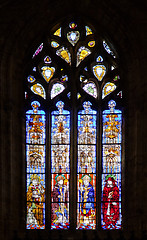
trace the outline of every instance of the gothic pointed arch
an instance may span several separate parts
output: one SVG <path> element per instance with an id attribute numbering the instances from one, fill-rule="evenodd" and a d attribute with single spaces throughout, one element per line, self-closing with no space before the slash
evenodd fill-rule
<path id="1" fill-rule="evenodd" d="M 26 220 L 26 229 L 66 229 L 70 228 L 79 229 L 121 229 L 122 225 L 121 202 L 122 136 L 122 92 L 118 53 L 111 42 L 105 36 L 101 36 L 90 23 L 75 18 L 62 21 L 51 29 L 43 42 L 38 44 L 38 48 L 32 52 L 32 58 L 27 70 L 25 96 L 26 108 L 26 194 L 27 201 Z M 73 193 L 76 188 L 76 194 Z"/>

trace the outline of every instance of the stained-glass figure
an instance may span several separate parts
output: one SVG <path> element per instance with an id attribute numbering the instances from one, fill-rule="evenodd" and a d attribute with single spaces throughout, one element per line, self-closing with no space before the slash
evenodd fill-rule
<path id="1" fill-rule="evenodd" d="M 59 43 L 55 41 L 53 41 L 52 40 L 51 45 L 53 48 L 58 48 L 59 47 Z"/>
<path id="2" fill-rule="evenodd" d="M 54 34 L 56 36 L 61 37 L 61 27 L 55 31 Z"/>
<path id="3" fill-rule="evenodd" d="M 49 67 L 45 66 L 41 68 L 42 72 L 42 74 L 43 78 L 46 80 L 47 84 L 53 76 L 55 71 L 55 68 L 53 67 Z"/>
<path id="4" fill-rule="evenodd" d="M 97 89 L 95 83 L 90 82 L 90 83 L 85 84 L 83 88 L 86 93 L 87 91 L 87 93 L 95 98 L 97 98 Z"/>
<path id="5" fill-rule="evenodd" d="M 51 229 L 65 229 L 69 228 L 69 186 L 70 166 L 70 162 L 69 158 L 70 150 L 70 116 L 69 111 L 63 109 L 65 104 L 61 101 L 59 101 L 56 105 L 58 109 L 58 111 L 53 111 L 52 114 L 52 118 L 51 141 L 51 174 L 52 172 L 51 189 L 52 194 L 51 197 Z"/>
<path id="6" fill-rule="evenodd" d="M 109 110 L 103 111 L 103 132 L 102 141 L 103 147 L 102 145 L 103 150 L 102 155 L 102 193 L 101 216 L 102 229 L 121 229 L 121 147 L 122 139 L 121 135 L 122 113 L 120 110 L 115 110 L 116 103 L 114 100 L 110 100 L 108 103 Z"/>
<path id="7" fill-rule="evenodd" d="M 28 81 L 28 82 L 32 83 L 36 80 L 34 76 L 30 75 L 27 77 Z"/>
<path id="8" fill-rule="evenodd" d="M 90 102 L 84 102 L 83 104 L 84 110 L 79 111 L 78 116 L 78 153 L 77 176 L 77 195 L 78 199 L 77 208 L 77 229 L 96 229 L 96 111 L 92 110 Z"/>
<path id="9" fill-rule="evenodd" d="M 63 84 L 59 83 L 55 83 L 52 87 L 50 95 L 51 95 L 51 99 L 52 99 L 58 95 L 62 92 L 63 92 L 65 88 Z"/>
<path id="10" fill-rule="evenodd" d="M 42 51 L 43 47 L 43 43 L 41 43 L 33 55 L 32 59 L 33 58 L 36 56 Z"/>
<path id="11" fill-rule="evenodd" d="M 30 88 L 32 92 L 40 96 L 45 99 L 46 97 L 46 95 L 45 90 L 41 84 L 37 83 L 38 84 L 33 84 L 35 85 L 31 86 L 31 88 Z"/>
<path id="12" fill-rule="evenodd" d="M 27 174 L 27 229 L 45 229 L 45 183 L 44 174 Z"/>
<path id="13" fill-rule="evenodd" d="M 108 82 L 104 85 L 102 92 L 102 100 L 104 98 L 116 89 L 116 85 L 114 83 Z"/>
<path id="14" fill-rule="evenodd" d="M 103 60 L 102 56 L 98 56 L 96 59 L 96 62 L 103 62 Z"/>
<path id="15" fill-rule="evenodd" d="M 44 62 L 50 64 L 52 61 L 50 57 L 48 56 L 47 55 L 44 59 Z"/>
<path id="16" fill-rule="evenodd" d="M 91 54 L 91 51 L 87 48 L 83 46 L 79 48 L 77 54 L 77 67 L 81 62 L 82 61 L 87 57 L 87 56 Z"/>
<path id="17" fill-rule="evenodd" d="M 27 195 L 26 193 L 27 199 L 27 229 L 45 229 L 45 112 L 42 110 L 38 110 L 40 104 L 37 100 L 31 103 L 33 110 L 26 111 L 26 154 L 27 170 L 26 168 L 27 176 Z"/>
<path id="18" fill-rule="evenodd" d="M 120 218 L 121 218 L 120 213 L 120 205 L 119 198 L 120 200 L 119 193 L 119 186 L 117 181 L 116 180 L 114 175 L 108 174 L 110 175 L 106 175 L 105 180 L 105 182 L 103 182 L 103 189 L 102 208 L 102 216 L 103 226 L 101 226 L 105 229 L 120 229 L 121 225 Z"/>
<path id="19" fill-rule="evenodd" d="M 89 47 L 94 47 L 95 45 L 95 41 L 89 41 L 88 44 Z"/>
<path id="20" fill-rule="evenodd" d="M 85 25 L 86 32 L 86 36 L 93 34 L 93 33 L 90 27 L 86 26 Z"/>
<path id="21" fill-rule="evenodd" d="M 61 48 L 60 49 L 56 51 L 56 54 L 66 61 L 67 63 L 71 64 L 71 55 L 67 48 L 63 47 Z"/>
<path id="22" fill-rule="evenodd" d="M 75 45 L 78 41 L 80 37 L 80 35 L 79 31 L 72 31 L 67 33 L 67 38 L 70 43 L 74 46 L 75 46 Z"/>
<path id="23" fill-rule="evenodd" d="M 77 26 L 78 25 L 74 22 L 71 22 L 69 25 L 69 26 L 71 29 L 75 29 Z"/>
<path id="24" fill-rule="evenodd" d="M 108 54 L 111 54 L 115 59 L 116 57 L 114 53 L 106 42 L 107 41 L 103 40 L 103 45 L 105 50 L 106 50 Z"/>
<path id="25" fill-rule="evenodd" d="M 103 65 L 97 65 L 93 66 L 93 72 L 96 78 L 100 81 L 102 81 L 102 80 L 106 73 L 106 67 Z"/>

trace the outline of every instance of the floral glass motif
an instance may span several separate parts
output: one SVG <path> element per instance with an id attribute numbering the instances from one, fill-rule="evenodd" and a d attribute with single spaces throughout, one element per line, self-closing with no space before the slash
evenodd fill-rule
<path id="1" fill-rule="evenodd" d="M 95 45 L 95 41 L 89 41 L 88 44 L 89 47 L 94 47 Z"/>
<path id="2" fill-rule="evenodd" d="M 61 27 L 55 31 L 54 34 L 56 36 L 61 37 Z"/>
<path id="3" fill-rule="evenodd" d="M 102 81 L 102 80 L 106 73 L 106 67 L 103 65 L 97 65 L 93 66 L 93 72 L 96 78 L 100 81 Z"/>
<path id="4" fill-rule="evenodd" d="M 97 88 L 95 84 L 95 83 L 90 82 L 90 83 L 85 84 L 83 88 L 86 93 L 87 91 L 87 93 L 95 98 L 97 98 Z"/>
<path id="5" fill-rule="evenodd" d="M 115 58 L 116 58 L 115 54 L 114 53 L 108 45 L 104 39 L 103 41 L 103 45 L 104 49 L 108 52 L 107 53 L 111 55 Z"/>
<path id="6" fill-rule="evenodd" d="M 55 68 L 53 67 L 49 67 L 45 66 L 41 68 L 42 72 L 42 74 L 43 78 L 46 80 L 47 84 L 53 76 L 55 71 Z"/>
<path id="7" fill-rule="evenodd" d="M 60 46 L 58 42 L 54 41 L 53 42 L 52 40 L 51 45 L 53 48 L 58 48 Z"/>
<path id="8" fill-rule="evenodd" d="M 113 81 L 116 81 L 120 79 L 120 77 L 121 76 L 117 75 L 113 78 Z"/>
<path id="9" fill-rule="evenodd" d="M 77 229 L 96 229 L 96 111 L 92 110 L 90 102 L 84 102 L 83 105 L 84 110 L 79 111 L 78 116 L 78 152 L 77 175 L 77 195 L 78 199 L 77 206 Z"/>
<path id="10" fill-rule="evenodd" d="M 67 33 L 67 38 L 70 43 L 74 46 L 75 46 L 75 45 L 78 41 L 80 37 L 80 35 L 79 31 L 72 31 Z"/>
<path id="11" fill-rule="evenodd" d="M 103 124 L 102 147 L 102 186 L 101 219 L 102 229 L 121 229 L 121 158 L 122 132 L 121 128 L 122 124 L 122 112 L 115 109 L 116 103 L 114 100 L 110 100 L 108 103 L 109 110 L 103 110 Z"/>
<path id="12" fill-rule="evenodd" d="M 32 83 L 36 80 L 34 76 L 30 75 L 27 77 L 28 82 Z"/>
<path id="13" fill-rule="evenodd" d="M 87 57 L 87 56 L 91 54 L 91 51 L 87 48 L 83 46 L 79 48 L 77 54 L 77 67 L 81 62 L 82 61 Z"/>
<path id="14" fill-rule="evenodd" d="M 52 113 L 52 117 L 51 140 L 51 173 L 52 177 L 51 184 L 51 229 L 65 229 L 69 228 L 69 188 L 70 166 L 70 115 L 69 111 L 65 110 L 64 109 L 64 104 L 62 101 L 58 101 L 56 105 L 58 109 L 58 111 L 53 111 Z"/>
<path id="15" fill-rule="evenodd" d="M 56 54 L 66 61 L 67 63 L 71 64 L 71 55 L 67 48 L 63 47 L 61 48 L 60 49 L 56 51 Z"/>
<path id="16" fill-rule="evenodd" d="M 61 82 L 65 82 L 68 81 L 68 76 L 67 75 L 63 75 L 60 79 Z"/>
<path id="17" fill-rule="evenodd" d="M 52 87 L 51 92 L 51 99 L 52 99 L 58 95 L 62 92 L 63 92 L 65 88 L 63 84 L 59 83 L 55 83 Z"/>
<path id="18" fill-rule="evenodd" d="M 93 34 L 93 33 L 90 27 L 86 26 L 85 25 L 86 32 L 86 36 Z"/>
<path id="19" fill-rule="evenodd" d="M 46 95 L 45 90 L 41 84 L 37 83 L 38 84 L 33 84 L 35 85 L 31 86 L 31 88 L 30 88 L 33 93 L 38 95 L 45 99 L 46 97 Z"/>
<path id="20" fill-rule="evenodd" d="M 98 56 L 96 59 L 96 62 L 103 62 L 103 60 L 102 56 Z"/>
<path id="21" fill-rule="evenodd" d="M 77 26 L 77 24 L 73 22 L 72 21 L 69 25 L 69 26 L 71 29 L 75 29 Z"/>
<path id="22" fill-rule="evenodd" d="M 27 224 L 26 229 L 45 229 L 45 112 L 42 110 L 38 110 L 40 104 L 37 100 L 31 103 L 33 109 L 26 112 L 26 156 L 27 170 L 26 168 L 27 177 L 26 181 L 27 187 L 26 191 L 27 201 Z"/>
<path id="23" fill-rule="evenodd" d="M 47 55 L 44 59 L 44 63 L 50 64 L 52 61 L 50 57 L 48 56 Z"/>
<path id="24" fill-rule="evenodd" d="M 43 43 L 41 43 L 33 55 L 32 59 L 33 58 L 36 56 L 42 51 L 43 47 Z"/>
<path id="25" fill-rule="evenodd" d="M 104 85 L 102 92 L 102 100 L 104 98 L 116 89 L 116 85 L 114 83 L 108 82 Z"/>

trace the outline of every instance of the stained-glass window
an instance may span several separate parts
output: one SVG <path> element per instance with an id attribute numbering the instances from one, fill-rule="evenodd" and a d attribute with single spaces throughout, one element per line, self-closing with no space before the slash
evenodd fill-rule
<path id="1" fill-rule="evenodd" d="M 96 31 L 97 26 L 93 27 L 90 23 L 83 22 L 77 18 L 64 21 L 50 29 L 48 35 L 36 50 L 36 46 L 32 54 L 32 58 L 27 70 L 25 90 L 26 112 L 26 229 L 50 229 L 54 230 L 83 229 L 120 229 L 122 220 L 121 198 L 122 169 L 123 149 L 122 141 L 123 131 L 122 118 L 123 120 L 122 80 L 118 55 L 113 45 Z"/>
<path id="2" fill-rule="evenodd" d="M 56 54 L 66 61 L 67 63 L 71 64 L 71 55 L 67 48 L 63 47 L 61 48 L 60 49 L 56 51 Z"/>
<path id="3" fill-rule="evenodd" d="M 106 67 L 103 65 L 97 65 L 93 66 L 93 72 L 96 78 L 100 81 L 102 81 L 102 80 L 106 73 Z"/>
<path id="4" fill-rule="evenodd" d="M 33 109 L 26 112 L 26 155 L 27 167 L 26 171 L 27 175 L 27 191 L 26 189 L 27 195 L 27 229 L 45 229 L 45 111 L 37 109 L 40 107 L 40 102 L 35 101 L 31 104 Z"/>
<path id="5" fill-rule="evenodd" d="M 75 45 L 78 41 L 80 37 L 80 35 L 79 31 L 71 31 L 67 33 L 67 38 L 70 43 L 74 46 L 75 46 Z"/>
<path id="6" fill-rule="evenodd" d="M 41 68 L 42 72 L 42 75 L 47 82 L 49 82 L 52 77 L 53 77 L 55 70 L 55 68 L 53 67 L 49 67 L 45 66 Z"/>
<path id="7" fill-rule="evenodd" d="M 107 52 L 107 53 L 111 54 L 115 59 L 116 57 L 114 53 L 109 46 L 105 40 L 103 40 L 103 44 L 104 48 Z"/>
<path id="8" fill-rule="evenodd" d="M 42 51 L 43 47 L 43 43 L 42 42 L 34 53 L 32 58 L 34 58 L 36 56 Z"/>
<path id="9" fill-rule="evenodd" d="M 108 82 L 104 85 L 102 92 L 102 98 L 106 98 L 105 97 L 116 89 L 116 85 L 114 83 Z"/>
<path id="10" fill-rule="evenodd" d="M 31 85 L 31 91 L 45 99 L 46 98 L 46 94 L 44 89 L 42 85 L 38 83 L 36 85 L 35 83 L 32 87 Z"/>
<path id="11" fill-rule="evenodd" d="M 77 229 L 96 229 L 96 111 L 92 110 L 90 102 L 84 102 L 83 105 L 84 110 L 79 111 L 78 116 L 78 153 L 77 176 L 77 193 L 78 197 L 77 210 Z"/>
<path id="12" fill-rule="evenodd" d="M 77 67 L 81 62 L 82 61 L 87 57 L 87 56 L 91 54 L 91 51 L 87 48 L 83 46 L 79 48 L 77 54 Z"/>
<path id="13" fill-rule="evenodd" d="M 90 82 L 86 84 L 85 84 L 83 88 L 85 92 L 86 92 L 95 98 L 97 98 L 97 89 L 95 83 Z"/>
<path id="14" fill-rule="evenodd" d="M 63 91 L 65 88 L 63 84 L 59 83 L 55 83 L 52 87 L 51 92 L 51 100 L 53 98 L 62 92 L 63 92 Z"/>
<path id="15" fill-rule="evenodd" d="M 51 228 L 54 229 L 65 229 L 69 228 L 69 188 L 70 166 L 70 127 L 69 129 L 70 123 L 70 115 L 69 111 L 65 110 L 64 109 L 64 104 L 62 101 L 58 101 L 56 105 L 58 109 L 58 111 L 53 111 L 52 114 L 52 118 L 51 141 L 51 189 L 52 193 L 51 198 Z"/>
<path id="16" fill-rule="evenodd" d="M 61 37 L 61 28 L 57 29 L 54 33 L 55 36 Z"/>
<path id="17" fill-rule="evenodd" d="M 121 229 L 121 156 L 122 134 L 122 112 L 115 109 L 116 103 L 114 100 L 110 100 L 108 104 L 109 110 L 103 111 L 103 125 L 102 148 L 102 194 L 101 212 L 102 229 Z"/>

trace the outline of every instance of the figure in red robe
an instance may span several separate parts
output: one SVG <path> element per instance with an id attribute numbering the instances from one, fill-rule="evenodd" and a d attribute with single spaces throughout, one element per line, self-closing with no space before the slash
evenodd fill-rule
<path id="1" fill-rule="evenodd" d="M 111 177 L 106 177 L 106 183 L 103 190 L 103 203 L 102 207 L 103 213 L 103 218 L 104 226 L 107 230 L 108 228 L 111 229 L 116 228 L 117 221 L 119 220 L 119 190 L 116 184 L 116 182 L 113 176 L 109 176 Z"/>

